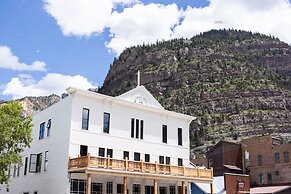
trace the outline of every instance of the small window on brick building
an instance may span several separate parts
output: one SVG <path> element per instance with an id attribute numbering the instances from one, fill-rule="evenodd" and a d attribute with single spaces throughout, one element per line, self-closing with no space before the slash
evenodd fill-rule
<path id="1" fill-rule="evenodd" d="M 270 173 L 267 174 L 268 179 L 268 183 L 272 183 L 272 174 Z"/>
<path id="2" fill-rule="evenodd" d="M 289 152 L 287 151 L 285 151 L 284 154 L 284 162 L 289 162 L 290 160 L 289 156 Z"/>
<path id="3" fill-rule="evenodd" d="M 280 153 L 278 152 L 277 151 L 274 155 L 274 159 L 275 163 L 280 163 Z"/>
<path id="4" fill-rule="evenodd" d="M 260 173 L 259 176 L 259 183 L 262 184 L 264 183 L 264 180 L 263 173 Z"/>
<path id="5" fill-rule="evenodd" d="M 275 171 L 275 175 L 278 176 L 280 175 L 279 171 Z"/>
<path id="6" fill-rule="evenodd" d="M 213 159 L 209 159 L 208 164 L 210 169 L 211 166 L 212 168 L 213 166 Z"/>
<path id="7" fill-rule="evenodd" d="M 262 166 L 263 164 L 263 160 L 262 155 L 258 155 L 258 166 Z"/>

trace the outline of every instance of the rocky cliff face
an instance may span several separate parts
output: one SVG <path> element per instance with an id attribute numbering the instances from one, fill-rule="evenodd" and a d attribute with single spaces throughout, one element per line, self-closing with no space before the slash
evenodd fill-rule
<path id="1" fill-rule="evenodd" d="M 188 39 L 178 39 L 160 42 L 153 45 L 144 45 L 126 49 L 112 64 L 103 86 L 99 91 L 104 94 L 116 96 L 135 87 L 137 70 L 141 70 L 141 82 L 158 100 L 166 109 L 188 114 L 199 117 L 191 126 L 191 145 L 196 154 L 203 154 L 208 147 L 220 140 L 230 140 L 237 141 L 246 137 L 260 134 L 271 133 L 286 141 L 290 141 L 291 127 L 291 86 L 290 82 L 291 70 L 291 47 L 277 39 L 272 37 L 243 31 L 214 30 Z"/>
<path id="2" fill-rule="evenodd" d="M 31 116 L 44 109 L 59 101 L 60 99 L 61 98 L 57 95 L 53 94 L 48 96 L 30 97 L 26 97 L 19 99 L 18 99 L 22 105 L 24 110 L 23 113 L 24 116 L 32 115 Z M 0 104 L 5 103 L 4 101 L 0 101 Z"/>

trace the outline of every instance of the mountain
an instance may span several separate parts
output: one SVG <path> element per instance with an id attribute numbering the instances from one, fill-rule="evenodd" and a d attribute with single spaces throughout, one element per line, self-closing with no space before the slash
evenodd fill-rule
<path id="1" fill-rule="evenodd" d="M 141 82 L 157 99 L 166 109 L 196 116 L 197 120 L 192 122 L 190 131 L 192 154 L 201 155 L 211 146 L 220 140 L 229 140 L 236 141 L 251 136 L 262 134 L 271 133 L 285 141 L 291 140 L 291 47 L 287 44 L 274 37 L 251 32 L 232 30 L 212 30 L 188 39 L 179 39 L 157 42 L 156 44 L 135 46 L 127 49 L 112 63 L 103 85 L 98 92 L 114 96 L 122 94 L 136 86 L 137 70 L 141 71 Z"/>
<path id="2" fill-rule="evenodd" d="M 33 115 L 42 110 L 46 108 L 59 101 L 60 99 L 61 98 L 57 95 L 53 94 L 48 96 L 30 97 L 25 97 L 17 100 L 22 104 L 24 110 L 23 113 L 24 116 Z M 0 100 L 0 105 L 3 103 L 7 103 L 4 101 Z"/>

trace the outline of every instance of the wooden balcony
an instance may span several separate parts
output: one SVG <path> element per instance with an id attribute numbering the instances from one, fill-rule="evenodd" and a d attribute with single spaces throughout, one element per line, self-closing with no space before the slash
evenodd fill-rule
<path id="1" fill-rule="evenodd" d="M 155 163 L 151 163 L 140 161 L 136 161 L 122 160 L 103 157 L 94 157 L 89 155 L 81 157 L 73 158 L 69 158 L 68 168 L 68 172 L 72 173 L 76 172 L 80 173 L 81 172 L 87 173 L 94 174 L 94 172 L 100 174 L 108 174 L 116 176 L 129 176 L 147 178 L 165 179 L 178 180 L 190 181 L 197 182 L 212 183 L 213 179 L 213 170 L 199 167 L 190 167 L 167 165 Z"/>

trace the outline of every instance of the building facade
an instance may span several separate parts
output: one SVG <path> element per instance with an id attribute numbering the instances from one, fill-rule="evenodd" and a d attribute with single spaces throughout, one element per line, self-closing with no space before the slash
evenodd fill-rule
<path id="1" fill-rule="evenodd" d="M 225 173 L 242 173 L 242 162 L 241 158 L 242 158 L 241 150 L 241 146 L 240 144 L 224 141 L 220 141 L 209 150 L 207 151 L 206 156 L 208 160 L 208 167 L 213 167 L 214 172 L 214 176 L 221 176 Z"/>
<path id="2" fill-rule="evenodd" d="M 148 194 L 167 193 L 173 194 L 180 193 L 188 193 L 190 189 L 189 182 L 199 182 L 208 183 L 212 188 L 213 172 L 209 169 L 190 166 L 189 155 L 189 124 L 194 118 L 189 116 L 165 110 L 143 86 L 138 87 L 117 97 L 113 97 L 73 88 L 67 90 L 69 95 L 57 103 L 35 115 L 33 119 L 33 140 L 30 148 L 23 150 L 23 165 L 12 169 L 10 173 L 11 177 L 10 189 L 8 193 L 3 186 L 0 193 L 27 194 L 91 194 L 127 193 L 134 194 L 144 193 Z"/>
<path id="3" fill-rule="evenodd" d="M 291 162 L 290 160 L 291 144 L 282 144 L 280 140 L 272 138 L 272 135 L 264 135 L 266 136 L 255 137 L 243 140 L 241 142 L 244 155 L 244 163 L 245 171 L 250 174 L 251 181 L 251 185 L 255 186 L 264 185 L 274 185 L 291 184 Z"/>

